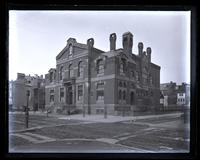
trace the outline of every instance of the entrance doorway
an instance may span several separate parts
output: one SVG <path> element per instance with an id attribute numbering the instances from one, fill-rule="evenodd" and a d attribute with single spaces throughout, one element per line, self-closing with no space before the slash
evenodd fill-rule
<path id="1" fill-rule="evenodd" d="M 72 103 L 73 105 L 73 94 L 72 85 L 70 85 L 66 87 L 66 100 L 67 104 L 71 105 Z"/>
<path id="2" fill-rule="evenodd" d="M 135 104 L 135 95 L 133 91 L 132 91 L 130 95 L 130 104 L 133 105 Z"/>

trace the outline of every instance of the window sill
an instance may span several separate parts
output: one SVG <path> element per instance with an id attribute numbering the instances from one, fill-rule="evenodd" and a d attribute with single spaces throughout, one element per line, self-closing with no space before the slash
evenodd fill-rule
<path id="1" fill-rule="evenodd" d="M 97 77 L 104 76 L 104 73 L 100 73 L 102 74 L 97 74 Z"/>
<path id="2" fill-rule="evenodd" d="M 79 77 L 76 78 L 78 79 L 83 79 L 85 77 L 81 76 Z"/>
<path id="3" fill-rule="evenodd" d="M 104 104 L 104 100 L 98 100 L 95 102 L 99 103 Z"/>

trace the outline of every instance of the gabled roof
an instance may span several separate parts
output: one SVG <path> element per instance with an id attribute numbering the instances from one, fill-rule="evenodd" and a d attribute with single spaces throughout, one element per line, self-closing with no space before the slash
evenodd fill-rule
<path id="1" fill-rule="evenodd" d="M 69 42 L 63 49 L 56 57 L 56 60 L 58 60 L 66 51 L 69 47 Z M 73 46 L 84 49 L 87 49 L 88 48 L 86 44 L 76 43 L 74 43 Z"/>
<path id="2" fill-rule="evenodd" d="M 161 69 L 161 67 L 151 62 L 151 64 L 150 62 L 151 66 L 156 68 Z"/>
<path id="3" fill-rule="evenodd" d="M 75 42 L 74 44 L 73 42 L 73 46 L 83 49 L 88 50 L 88 45 L 80 43 Z M 56 56 L 56 60 L 58 60 L 67 50 L 69 48 L 69 44 L 67 44 L 60 53 Z M 93 46 L 93 50 L 100 53 L 101 53 L 105 52 L 101 50 L 94 47 Z"/>
<path id="4" fill-rule="evenodd" d="M 53 68 L 50 68 L 48 72 L 55 71 L 57 69 Z"/>

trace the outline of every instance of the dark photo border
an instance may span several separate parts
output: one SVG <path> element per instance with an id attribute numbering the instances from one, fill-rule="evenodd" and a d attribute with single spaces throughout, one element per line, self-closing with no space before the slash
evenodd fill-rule
<path id="1" fill-rule="evenodd" d="M 93 5 L 81 4 L 71 2 L 71 4 L 65 4 L 60 1 L 56 2 L 52 2 L 48 1 L 50 2 L 46 4 L 38 3 L 32 3 L 27 4 L 27 3 L 6 2 L 3 6 L 1 12 L 3 13 L 2 18 L 3 22 L 2 29 L 2 33 L 3 51 L 3 56 L 1 53 L 1 62 L 1 75 L 3 75 L 1 78 L 1 106 L 0 115 L 1 119 L 0 123 L 1 129 L 1 146 L 2 146 L 0 159 L 23 158 L 25 159 L 30 158 L 49 158 L 78 159 L 193 159 L 197 158 L 198 154 L 199 147 L 197 141 L 199 137 L 197 138 L 197 122 L 198 113 L 197 109 L 198 105 L 198 94 L 197 90 L 198 86 L 198 65 L 197 38 L 197 7 L 193 5 L 189 4 L 181 5 L 154 5 L 150 4 L 144 5 L 145 4 L 131 5 L 116 5 L 114 2 L 114 5 Z M 122 10 L 126 11 L 139 10 L 151 11 L 155 10 L 164 11 L 191 11 L 191 85 L 191 98 L 190 125 L 190 153 L 138 153 L 78 153 L 80 154 L 74 153 L 14 153 L 9 153 L 8 150 L 8 70 L 9 72 L 8 63 L 9 65 L 8 38 L 9 33 L 8 30 L 9 25 L 8 22 L 9 17 L 8 14 L 9 10 Z"/>

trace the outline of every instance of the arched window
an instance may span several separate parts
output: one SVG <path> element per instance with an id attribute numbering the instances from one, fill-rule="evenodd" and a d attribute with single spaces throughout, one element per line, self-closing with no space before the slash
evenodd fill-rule
<path id="1" fill-rule="evenodd" d="M 59 77 L 61 81 L 63 78 L 63 66 L 61 66 L 60 68 L 60 72 L 59 75 L 60 73 Z"/>
<path id="2" fill-rule="evenodd" d="M 119 100 L 121 100 L 122 96 L 121 90 L 119 90 Z"/>
<path id="3" fill-rule="evenodd" d="M 78 65 L 78 77 L 83 77 L 83 70 L 84 72 L 83 63 L 81 60 Z"/>
<path id="4" fill-rule="evenodd" d="M 124 89 L 123 94 L 123 100 L 126 100 L 126 91 Z"/>
<path id="5" fill-rule="evenodd" d="M 99 59 L 97 62 L 97 74 L 104 74 L 104 64 L 102 59 Z"/>
<path id="6" fill-rule="evenodd" d="M 124 58 L 122 58 L 120 64 L 120 73 L 125 73 L 126 61 Z"/>
<path id="7" fill-rule="evenodd" d="M 72 64 L 70 64 L 69 67 L 69 78 L 72 78 L 74 76 L 73 71 Z"/>
<path id="8" fill-rule="evenodd" d="M 69 46 L 69 58 L 71 58 L 73 54 L 73 48 L 71 43 Z"/>

